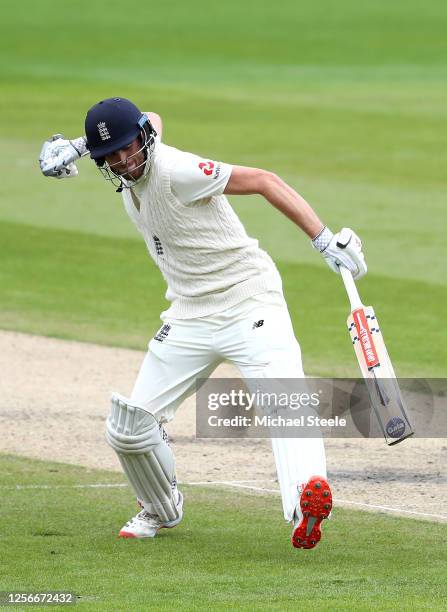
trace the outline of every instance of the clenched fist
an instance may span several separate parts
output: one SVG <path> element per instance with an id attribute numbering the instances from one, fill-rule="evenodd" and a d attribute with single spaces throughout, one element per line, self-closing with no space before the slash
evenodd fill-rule
<path id="1" fill-rule="evenodd" d="M 73 140 L 64 139 L 61 134 L 56 134 L 44 142 L 39 157 L 39 162 L 42 173 L 46 176 L 53 177 L 57 179 L 74 177 L 78 175 L 78 169 L 74 162 L 87 153 L 88 151 L 84 137 Z"/>
<path id="2" fill-rule="evenodd" d="M 367 267 L 362 249 L 362 242 L 355 232 L 349 228 L 344 228 L 339 232 L 334 235 L 326 226 L 312 241 L 313 246 L 322 254 L 328 264 L 336 273 L 340 273 L 340 266 L 346 267 L 351 273 L 354 279 L 358 279 L 367 273 Z"/>

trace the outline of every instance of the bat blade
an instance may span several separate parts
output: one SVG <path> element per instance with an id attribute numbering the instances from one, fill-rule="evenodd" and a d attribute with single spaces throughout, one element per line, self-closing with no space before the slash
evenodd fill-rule
<path id="1" fill-rule="evenodd" d="M 352 311 L 347 320 L 347 325 L 362 374 L 366 382 L 371 404 L 383 434 L 388 445 L 395 444 L 415 434 L 407 415 L 403 398 L 383 338 L 374 310 L 371 306 L 362 306 Z"/>

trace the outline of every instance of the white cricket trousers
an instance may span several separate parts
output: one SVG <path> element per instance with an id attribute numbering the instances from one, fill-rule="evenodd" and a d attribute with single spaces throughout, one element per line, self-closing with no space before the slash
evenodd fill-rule
<path id="1" fill-rule="evenodd" d="M 282 295 L 276 292 L 267 292 L 248 299 L 222 312 L 199 318 L 179 319 L 166 318 L 162 327 L 151 341 L 132 392 L 131 399 L 143 405 L 162 422 L 169 422 L 174 416 L 177 408 L 183 400 L 194 392 L 196 378 L 207 378 L 224 359 L 238 368 L 243 378 L 300 378 L 304 377 L 300 348 L 295 336 L 286 303 Z M 326 477 L 326 462 L 323 442 L 321 438 L 271 438 L 280 489 L 285 519 L 291 521 L 299 497 L 297 486 L 307 481 L 312 474 Z"/>

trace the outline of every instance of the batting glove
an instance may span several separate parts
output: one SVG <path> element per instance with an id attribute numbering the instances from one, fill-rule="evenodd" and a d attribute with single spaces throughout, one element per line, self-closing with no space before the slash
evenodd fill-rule
<path id="1" fill-rule="evenodd" d="M 56 134 L 43 143 L 39 158 L 39 162 L 42 173 L 46 176 L 52 177 L 60 179 L 74 177 L 78 175 L 78 170 L 75 161 L 89 152 L 87 147 L 85 138 L 83 137 L 73 140 L 65 140 L 61 134 Z"/>
<path id="2" fill-rule="evenodd" d="M 362 243 L 359 237 L 349 228 L 344 228 L 335 235 L 325 226 L 322 231 L 312 240 L 312 245 L 322 254 L 330 268 L 337 273 L 340 273 L 340 266 L 345 266 L 352 274 L 354 279 L 358 279 L 367 273 L 367 267 L 362 249 Z"/>

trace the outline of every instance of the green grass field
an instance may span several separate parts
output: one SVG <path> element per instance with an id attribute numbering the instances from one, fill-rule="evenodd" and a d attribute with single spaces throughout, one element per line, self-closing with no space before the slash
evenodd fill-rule
<path id="1" fill-rule="evenodd" d="M 289 528 L 283 524 L 279 497 L 243 494 L 238 491 L 184 486 L 186 517 L 176 529 L 162 531 L 155 540 L 137 541 L 116 538 L 117 531 L 134 511 L 128 488 L 83 488 L 78 485 L 117 484 L 123 482 L 121 475 L 59 464 L 0 456 L 2 507 L 0 523 L 3 570 L 0 579 L 0 590 L 24 591 L 57 590 L 73 591 L 80 597 L 78 607 L 83 610 L 229 610 L 317 610 L 445 610 L 446 587 L 444 559 L 445 525 L 337 508 L 331 520 L 325 522 L 322 542 L 312 551 L 294 550 L 289 541 Z"/>
<path id="2" fill-rule="evenodd" d="M 0 123 L 2 168 L 0 226 L 3 251 L 1 271 L 0 327 L 143 348 L 157 325 L 164 287 L 137 234 L 123 211 L 120 198 L 99 176 L 91 161 L 80 162 L 81 176 L 71 181 L 54 181 L 41 177 L 36 160 L 42 140 L 57 130 L 72 137 L 82 134 L 85 110 L 99 99 L 116 94 L 131 97 L 144 109 L 157 111 L 164 117 L 166 141 L 179 147 L 234 163 L 266 167 L 280 174 L 306 197 L 333 229 L 350 224 L 363 237 L 370 273 L 360 284 L 364 300 L 375 305 L 399 375 L 442 376 L 446 374 L 447 344 L 441 338 L 447 293 L 446 258 L 445 164 L 447 157 L 444 133 L 447 43 L 445 36 L 447 9 L 444 2 L 357 3 L 352 0 L 308 4 L 284 1 L 280 9 L 266 2 L 229 3 L 209 8 L 194 0 L 186 6 L 179 2 L 124 10 L 120 2 L 79 3 L 53 11 L 49 0 L 37 4 L 26 0 L 19 15 L 14 6 L 3 7 L 0 34 L 2 89 Z M 287 296 L 309 374 L 357 374 L 343 326 L 348 307 L 342 286 L 295 226 L 258 197 L 231 199 L 249 230 L 271 254 L 283 273 Z"/>
<path id="3" fill-rule="evenodd" d="M 80 177 L 61 182 L 42 178 L 37 161 L 42 141 L 57 131 L 73 138 L 82 134 L 85 111 L 101 98 L 118 95 L 131 98 L 143 109 L 162 114 L 165 141 L 177 147 L 233 163 L 267 168 L 279 174 L 305 197 L 334 231 L 348 224 L 361 235 L 370 271 L 359 286 L 364 302 L 374 304 L 397 373 L 403 376 L 445 377 L 447 372 L 445 317 L 447 296 L 446 181 L 447 5 L 441 0 L 305 2 L 253 0 L 208 5 L 197 0 L 126 5 L 116 0 L 67 3 L 25 0 L 19 5 L 3 3 L 0 24 L 0 245 L 0 329 L 144 349 L 165 307 L 163 282 L 115 193 L 88 159 L 79 162 Z M 239 495 L 231 491 L 187 487 L 187 515 L 182 527 L 151 542 L 121 542 L 113 536 L 130 514 L 128 489 L 71 489 L 73 483 L 121 482 L 121 476 L 4 457 L 0 461 L 0 485 L 13 488 L 1 491 L 1 589 L 71 588 L 81 595 L 84 609 L 267 609 L 376 610 L 445 609 L 445 569 L 441 561 L 446 526 L 336 509 L 321 546 L 309 554 L 291 550 L 277 499 Z M 320 376 L 358 375 L 358 369 L 344 325 L 349 307 L 342 284 L 295 226 L 259 197 L 230 199 L 249 231 L 272 256 L 280 269 L 307 373 Z M 62 489 L 14 490 L 16 484 L 55 484 Z"/>

